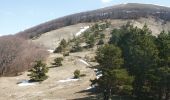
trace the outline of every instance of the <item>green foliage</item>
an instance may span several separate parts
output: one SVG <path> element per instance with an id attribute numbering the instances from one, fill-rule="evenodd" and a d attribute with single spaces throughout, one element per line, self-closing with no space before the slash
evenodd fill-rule
<path id="1" fill-rule="evenodd" d="M 83 33 L 83 37 L 86 39 L 90 36 L 90 32 L 87 31 Z"/>
<path id="2" fill-rule="evenodd" d="M 99 26 L 96 22 L 92 27 L 91 29 L 93 32 L 98 31 L 99 31 Z"/>
<path id="3" fill-rule="evenodd" d="M 170 33 L 165 33 L 164 31 L 162 32 L 158 35 L 157 41 L 156 39 L 157 45 L 157 46 L 160 52 L 159 54 L 161 61 L 162 59 L 162 64 L 164 64 L 168 65 L 169 64 L 170 66 Z"/>
<path id="4" fill-rule="evenodd" d="M 65 52 L 66 51 L 67 43 L 65 39 L 63 39 L 60 43 L 60 44 L 54 51 L 54 53 L 58 53 Z"/>
<path id="5" fill-rule="evenodd" d="M 59 57 L 57 58 L 55 58 L 54 61 L 53 65 L 56 67 L 58 67 L 62 66 L 62 64 L 63 58 Z"/>
<path id="6" fill-rule="evenodd" d="M 103 45 L 104 43 L 103 39 L 100 39 L 98 43 L 96 44 L 99 45 Z"/>
<path id="7" fill-rule="evenodd" d="M 163 100 L 163 98 L 167 98 L 165 99 L 168 100 L 170 97 L 170 91 L 169 87 L 170 87 L 168 84 L 170 84 L 169 79 L 170 71 L 169 73 L 170 59 L 170 34 L 165 33 L 164 31 L 157 37 L 152 36 L 152 32 L 149 29 L 145 23 L 144 27 L 142 29 L 136 28 L 138 27 L 133 27 L 130 23 L 126 23 L 128 24 L 123 26 L 119 29 L 114 29 L 112 32 L 112 36 L 110 39 L 110 44 L 114 44 L 120 47 L 122 50 L 123 55 L 124 59 L 124 68 L 126 68 L 130 74 L 134 76 L 133 89 L 133 93 L 137 98 L 139 100 L 145 100 L 149 99 L 153 100 Z"/>
<path id="8" fill-rule="evenodd" d="M 134 84 L 133 86 L 135 93 L 138 97 L 142 99 L 146 99 L 147 97 L 146 95 L 150 94 L 153 91 L 150 91 L 152 87 L 151 86 L 146 84 L 146 80 L 149 83 L 153 82 L 152 81 L 148 79 L 147 73 L 155 67 L 157 66 L 158 56 L 158 50 L 155 44 L 154 38 L 147 29 L 145 25 L 143 29 L 142 29 L 130 27 L 125 30 L 126 32 L 127 33 L 123 35 L 119 43 L 117 44 L 122 48 L 125 61 L 125 65 L 128 69 L 130 73 L 131 74 L 135 76 Z"/>
<path id="9" fill-rule="evenodd" d="M 75 70 L 74 73 L 74 77 L 75 79 L 80 78 L 81 74 L 80 75 L 80 70 Z"/>
<path id="10" fill-rule="evenodd" d="M 36 61 L 36 63 L 32 69 L 28 71 L 31 73 L 27 75 L 30 77 L 30 81 L 43 81 L 47 79 L 49 77 L 45 74 L 48 72 L 48 68 L 46 67 L 46 63 L 45 65 L 42 61 Z"/>
<path id="11" fill-rule="evenodd" d="M 103 34 L 100 34 L 100 39 L 104 39 L 105 38 L 105 34 L 101 33 Z"/>
<path id="12" fill-rule="evenodd" d="M 100 47 L 96 53 L 97 56 L 95 57 L 98 63 L 99 63 L 99 67 L 98 68 L 99 72 L 101 72 L 102 76 L 98 79 L 92 80 L 92 85 L 97 84 L 98 88 L 98 90 L 104 94 L 104 99 L 107 100 L 112 96 L 110 95 L 117 94 L 123 94 L 128 95 L 132 93 L 132 87 L 133 77 L 129 76 L 127 71 L 125 70 L 127 69 L 123 69 L 122 65 L 123 65 L 122 53 L 120 49 L 120 48 L 117 47 L 113 45 L 105 45 L 104 47 Z"/>
<path id="13" fill-rule="evenodd" d="M 94 47 L 96 40 L 94 35 L 91 35 L 87 38 L 86 43 L 87 43 L 89 48 L 90 48 Z"/>
<path id="14" fill-rule="evenodd" d="M 123 34 L 124 36 L 124 32 L 126 32 L 121 29 L 113 29 L 111 33 L 112 35 L 112 36 L 109 41 L 109 44 L 113 44 L 117 45 L 120 41 L 122 37 Z"/>
<path id="15" fill-rule="evenodd" d="M 104 47 L 100 47 L 97 51 L 96 54 L 98 55 L 95 57 L 98 63 L 103 67 L 100 67 L 105 69 L 108 68 L 120 68 L 120 67 L 123 63 L 123 61 L 121 53 L 122 53 L 120 49 L 120 48 L 117 47 L 113 45 L 105 45 Z"/>
<path id="16" fill-rule="evenodd" d="M 78 41 L 75 41 L 75 43 L 71 50 L 69 51 L 72 52 L 79 52 L 83 50 L 83 49 L 80 45 L 80 41 L 76 40 Z"/>
<path id="17" fill-rule="evenodd" d="M 156 40 L 157 45 L 159 52 L 159 67 L 154 74 L 156 76 L 154 76 L 155 78 L 154 85 L 156 88 L 157 89 L 153 89 L 159 94 L 159 99 L 162 100 L 164 97 L 165 99 L 166 100 L 170 99 L 170 33 L 165 33 L 165 31 L 164 31 L 159 34 L 157 39 Z"/>
<path id="18" fill-rule="evenodd" d="M 69 52 L 65 52 L 64 51 L 63 56 L 69 56 Z"/>

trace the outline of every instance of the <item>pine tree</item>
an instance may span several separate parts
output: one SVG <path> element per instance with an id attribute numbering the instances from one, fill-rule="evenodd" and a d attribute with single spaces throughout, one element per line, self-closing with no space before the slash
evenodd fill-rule
<path id="1" fill-rule="evenodd" d="M 132 87 L 133 77 L 129 76 L 127 71 L 125 70 L 127 69 L 123 69 L 122 64 L 123 66 L 123 61 L 120 48 L 117 47 L 113 45 L 105 45 L 104 47 L 100 47 L 97 52 L 97 56 L 95 57 L 97 61 L 99 64 L 98 71 L 102 73 L 102 76 L 98 79 L 92 80 L 92 84 L 95 85 L 93 84 L 97 85 L 97 89 L 101 92 L 102 92 L 104 96 L 104 100 L 109 100 L 109 99 L 113 94 L 131 94 L 132 90 Z"/>
<path id="2" fill-rule="evenodd" d="M 96 40 L 94 35 L 90 35 L 86 41 L 87 45 L 88 43 L 89 48 L 90 48 L 94 47 L 95 43 Z"/>
<path id="3" fill-rule="evenodd" d="M 130 26 L 129 27 L 125 27 L 123 30 L 125 34 L 123 35 L 122 36 L 119 41 L 118 44 L 122 49 L 125 61 L 125 62 L 124 66 L 127 68 L 130 73 L 131 74 L 135 76 L 135 79 L 133 85 L 134 90 L 134 94 L 138 97 L 139 100 L 147 99 L 150 98 L 153 92 L 152 89 L 153 88 L 151 84 L 152 84 L 152 80 L 154 80 L 152 76 L 154 76 L 152 72 L 154 72 L 154 68 L 159 67 L 157 66 L 158 58 L 158 50 L 155 44 L 155 37 L 151 35 L 151 33 L 148 29 L 146 25 L 145 25 L 143 29 L 140 29 L 136 27 L 135 28 Z"/>
<path id="4" fill-rule="evenodd" d="M 54 51 L 54 53 L 58 53 L 65 52 L 67 45 L 67 43 L 65 39 L 63 39 L 60 43 L 60 44 Z"/>
<path id="5" fill-rule="evenodd" d="M 31 73 L 27 75 L 30 77 L 30 81 L 43 81 L 47 79 L 49 77 L 45 74 L 48 72 L 48 68 L 46 67 L 46 63 L 45 65 L 42 61 L 36 61 L 36 63 L 32 69 L 28 71 Z"/>
<path id="6" fill-rule="evenodd" d="M 166 99 L 164 100 L 169 100 L 170 98 L 170 33 L 165 33 L 165 31 L 162 31 L 158 36 L 158 38 L 156 39 L 158 50 L 159 48 L 159 59 L 160 57 L 159 64 L 159 68 L 158 68 L 156 73 L 155 74 L 155 75 L 157 78 L 156 82 L 158 82 L 154 85 L 157 85 L 154 87 L 157 87 L 157 91 L 160 91 L 156 93 L 160 94 L 159 95 L 159 100 L 163 100 L 164 97 Z"/>

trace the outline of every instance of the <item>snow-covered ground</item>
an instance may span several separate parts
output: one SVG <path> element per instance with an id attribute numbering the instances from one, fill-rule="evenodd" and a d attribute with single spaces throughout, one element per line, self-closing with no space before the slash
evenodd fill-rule
<path id="1" fill-rule="evenodd" d="M 31 86 L 36 84 L 34 83 L 30 83 L 29 81 L 25 80 L 21 81 L 18 85 L 19 86 Z"/>
<path id="2" fill-rule="evenodd" d="M 80 80 L 81 79 L 79 79 L 68 78 L 64 80 L 60 80 L 57 82 L 63 83 L 68 82 L 72 82 Z"/>
<path id="3" fill-rule="evenodd" d="M 79 36 L 80 35 L 88 29 L 91 27 L 88 26 L 84 26 L 86 27 L 81 27 L 80 31 L 75 34 L 75 36 Z"/>

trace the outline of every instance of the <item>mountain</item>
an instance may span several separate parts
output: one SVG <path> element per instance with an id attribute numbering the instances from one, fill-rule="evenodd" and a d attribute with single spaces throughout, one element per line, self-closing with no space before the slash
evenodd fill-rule
<path id="1" fill-rule="evenodd" d="M 136 4 L 123 4 L 91 11 L 84 12 L 70 15 L 47 22 L 18 33 L 15 35 L 4 36 L 0 37 L 0 100 L 39 100 L 43 99 L 66 100 L 97 100 L 102 99 L 104 95 L 108 94 L 113 97 L 113 100 L 120 98 L 123 100 L 165 100 L 169 100 L 170 94 L 168 81 L 169 83 L 170 68 L 168 67 L 170 54 L 170 8 L 146 4 Z M 39 78 L 45 74 L 43 69 L 46 64 L 49 69 L 48 74 L 48 79 L 41 82 L 37 82 L 30 80 L 33 77 Z M 35 61 L 42 61 L 44 64 L 36 64 Z M 79 79 L 75 79 L 78 75 Z M 31 71 L 29 70 L 34 67 Z"/>
<path id="2" fill-rule="evenodd" d="M 18 35 L 20 35 L 26 38 L 30 38 L 41 35 L 41 34 L 67 26 L 76 24 L 81 23 L 98 22 L 96 21 L 111 19 L 109 20 L 120 19 L 127 20 L 131 19 L 135 20 L 141 18 L 149 18 L 151 17 L 155 19 L 155 21 L 156 21 L 160 20 L 162 25 L 163 25 L 170 21 L 170 8 L 161 6 L 154 5 L 148 4 L 144 4 L 130 3 L 128 4 L 122 4 L 104 8 L 91 11 L 83 12 L 70 15 L 55 19 L 45 23 L 43 23 L 39 25 L 18 33 Z"/>

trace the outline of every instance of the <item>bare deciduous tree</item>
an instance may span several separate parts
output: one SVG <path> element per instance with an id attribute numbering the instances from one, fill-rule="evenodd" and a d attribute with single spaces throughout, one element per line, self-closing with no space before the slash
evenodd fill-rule
<path id="1" fill-rule="evenodd" d="M 30 69 L 33 65 L 34 61 L 38 60 L 42 60 L 46 57 L 47 53 L 45 50 L 35 45 L 27 40 L 24 39 L 16 36 L 3 36 L 5 37 L 0 37 L 0 76 L 16 75 L 21 72 Z"/>

